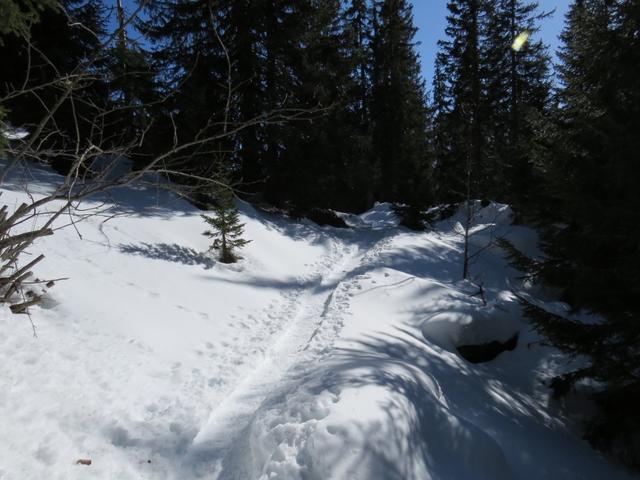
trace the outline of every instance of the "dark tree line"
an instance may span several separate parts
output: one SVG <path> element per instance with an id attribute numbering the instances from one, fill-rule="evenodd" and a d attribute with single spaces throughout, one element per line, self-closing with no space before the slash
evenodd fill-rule
<path id="1" fill-rule="evenodd" d="M 584 367 L 557 379 L 554 385 L 559 395 L 579 383 L 594 382 L 601 387 L 595 395 L 600 414 L 588 425 L 587 438 L 598 447 L 618 453 L 630 464 L 640 469 L 640 415 L 637 410 L 640 399 L 640 224 L 640 83 L 637 73 L 640 62 L 640 4 L 636 1 L 583 0 L 574 2 L 570 9 L 562 36 L 559 71 L 561 85 L 557 93 L 557 103 L 547 116 L 535 122 L 535 173 L 540 182 L 539 202 L 529 208 L 544 225 L 544 246 L 548 258 L 538 270 L 539 279 L 562 288 L 564 299 L 576 309 L 581 308 L 603 315 L 605 320 L 597 325 L 578 324 L 538 313 L 535 317 L 541 329 L 551 340 L 573 355 L 586 357 L 588 361 Z"/>
<path id="2" fill-rule="evenodd" d="M 426 206 L 429 168 L 426 95 L 413 42 L 415 32 L 409 4 L 405 0 L 367 1 L 200 0 L 192 1 L 159 1 L 150 3 L 140 30 L 150 42 L 152 63 L 162 72 L 161 89 L 179 88 L 169 104 L 180 132 L 197 128 L 204 123 L 256 118 L 255 125 L 240 132 L 233 145 L 215 145 L 190 157 L 188 169 L 211 165 L 211 152 L 216 152 L 242 186 L 240 190 L 251 198 L 302 211 L 321 206 L 359 211 L 370 207 L 377 198 L 407 202 L 421 200 Z M 266 124 L 258 120 L 263 113 L 282 106 L 318 112 L 306 121 Z"/>
<path id="3" fill-rule="evenodd" d="M 599 448 L 618 451 L 630 463 L 639 466 L 640 342 L 640 169 L 638 162 L 640 147 L 640 4 L 635 0 L 573 0 L 566 20 L 555 83 L 548 50 L 535 32 L 546 15 L 534 2 L 523 0 L 449 0 L 446 36 L 439 44 L 429 101 L 414 43 L 415 28 L 409 0 L 139 0 L 140 16 L 120 33 L 111 48 L 88 65 L 95 76 L 51 114 L 61 135 L 45 139 L 44 150 L 88 138 L 96 120 L 83 120 L 96 105 L 119 112 L 106 117 L 101 133 L 114 145 L 144 137 L 129 150 L 139 167 L 177 143 L 205 137 L 171 156 L 176 181 L 183 172 L 193 178 L 226 178 L 250 201 L 269 203 L 300 215 L 320 207 L 360 212 L 380 200 L 409 206 L 402 211 L 416 214 L 437 203 L 455 204 L 477 198 L 512 203 L 520 218 L 536 223 L 543 234 L 545 261 L 527 263 L 536 279 L 559 287 L 571 306 L 603 315 L 602 324 L 585 325 L 526 306 L 535 323 L 551 341 L 569 353 L 586 358 L 585 367 L 553 381 L 558 394 L 582 382 L 595 381 L 600 414 L 587 427 L 587 436 Z M 60 91 L 59 76 L 71 76 L 123 19 L 108 1 L 68 0 L 60 1 L 0 0 L 4 12 L 0 22 L 0 99 L 0 117 L 18 127 L 35 124 Z M 32 95 L 4 98 L 14 87 L 35 88 Z M 522 49 L 511 48 L 515 37 L 524 33 L 532 35 Z M 69 159 L 53 157 L 48 160 L 63 171 Z"/>
<path id="4" fill-rule="evenodd" d="M 118 115 L 109 115 L 107 133 L 114 143 L 127 142 L 148 127 L 143 144 L 136 147 L 135 160 L 139 166 L 175 142 L 216 131 L 221 125 L 230 130 L 242 123 L 243 129 L 224 141 L 202 142 L 171 160 L 189 174 L 208 178 L 224 172 L 248 199 L 268 203 L 303 214 L 312 208 L 333 208 L 351 211 L 364 211 L 378 199 L 427 206 L 433 198 L 427 98 L 413 39 L 415 32 L 410 4 L 406 0 L 350 1 L 328 0 L 164 0 L 136 2 L 141 11 L 138 19 L 116 34 L 113 30 L 126 15 L 105 0 L 69 0 L 36 7 L 28 0 L 10 0 L 10 4 L 40 17 L 30 28 L 28 43 L 23 37 L 7 33 L 0 48 L 6 68 L 0 75 L 1 94 L 21 85 L 27 68 L 39 71 L 28 79 L 31 85 L 44 84 L 57 75 L 71 74 L 109 35 L 117 35 L 112 48 L 92 64 L 95 78 L 82 93 L 85 103 L 121 110 Z M 56 88 L 38 88 L 37 94 L 3 102 L 12 124 L 29 126 L 42 116 L 42 97 L 56 98 Z M 72 111 L 83 110 L 82 101 L 66 102 L 56 111 L 55 119 L 65 133 L 88 138 L 90 122 L 71 122 Z M 282 109 L 309 114 L 283 117 L 281 122 L 263 120 L 272 111 Z M 62 172 L 67 163 L 63 157 L 50 160 Z"/>

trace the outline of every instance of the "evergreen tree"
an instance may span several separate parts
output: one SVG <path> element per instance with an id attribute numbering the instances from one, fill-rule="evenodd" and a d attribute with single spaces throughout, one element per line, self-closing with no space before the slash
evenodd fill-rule
<path id="1" fill-rule="evenodd" d="M 292 206 L 302 214 L 314 207 L 352 209 L 354 204 L 350 171 L 350 162 L 359 160 L 354 151 L 353 139 L 357 134 L 355 120 L 349 109 L 349 94 L 353 87 L 351 58 L 345 50 L 346 40 L 343 12 L 339 0 L 324 0 L 320 1 L 299 1 L 291 11 L 289 19 L 291 27 L 289 40 L 294 43 L 283 48 L 288 58 L 287 73 L 283 86 L 288 89 L 288 100 L 299 108 L 324 109 L 323 114 L 316 114 L 310 121 L 292 123 L 280 129 L 277 167 L 269 168 L 268 199 L 276 204 Z M 268 137 L 274 132 L 270 129 Z"/>
<path id="2" fill-rule="evenodd" d="M 538 187 L 534 182 L 531 153 L 533 138 L 531 121 L 546 114 L 549 106 L 550 95 L 549 60 L 546 47 L 541 41 L 530 38 L 521 49 L 512 48 L 513 41 L 521 34 L 535 35 L 538 25 L 548 14 L 537 14 L 538 3 L 519 0 L 490 0 L 483 5 L 486 12 L 483 28 L 482 55 L 483 101 L 486 113 L 487 156 L 483 170 L 485 190 L 485 196 L 523 206 L 526 200 Z"/>
<path id="3" fill-rule="evenodd" d="M 576 0 L 571 6 L 562 38 L 559 103 L 549 124 L 541 124 L 538 173 L 542 177 L 545 190 L 552 196 L 553 203 L 542 220 L 549 226 L 545 233 L 545 248 L 548 259 L 540 268 L 539 277 L 562 288 L 564 299 L 574 307 L 601 314 L 605 320 L 595 325 L 558 319 L 540 312 L 532 312 L 540 329 L 555 344 L 574 355 L 584 356 L 590 360 L 585 367 L 555 380 L 557 393 L 562 393 L 582 379 L 595 380 L 598 386 L 595 396 L 601 411 L 588 425 L 587 436 L 597 447 L 619 453 L 628 463 L 640 468 L 640 453 L 637 447 L 637 433 L 640 429 L 640 416 L 636 407 L 640 401 L 639 305 L 640 291 L 640 174 L 636 164 L 640 147 L 640 84 L 637 80 L 637 66 L 640 62 L 640 7 L 637 2 L 628 0 Z"/>
<path id="4" fill-rule="evenodd" d="M 148 56 L 139 43 L 129 38 L 128 29 L 125 23 L 128 19 L 128 14 L 122 5 L 122 1 L 118 0 L 115 12 L 118 20 L 114 34 L 117 38 L 114 45 L 107 51 L 106 68 L 108 75 L 107 82 L 109 91 L 108 95 L 113 113 L 109 117 L 109 126 L 107 134 L 112 138 L 112 142 L 120 145 L 135 141 L 151 120 L 151 105 L 159 99 L 154 80 L 155 75 L 151 67 Z M 133 158 L 140 163 L 144 163 L 143 158 Z M 131 153 L 137 157 L 136 153 L 142 152 Z"/>
<path id="5" fill-rule="evenodd" d="M 347 99 L 345 103 L 347 122 L 351 131 L 345 162 L 348 166 L 347 190 L 350 200 L 348 208 L 357 211 L 363 211 L 372 207 L 374 202 L 374 189 L 380 180 L 380 173 L 373 150 L 371 109 L 372 97 L 372 55 L 373 25 L 372 10 L 365 0 L 351 0 L 343 13 L 344 46 L 348 59 L 351 73 L 346 93 Z"/>
<path id="6" fill-rule="evenodd" d="M 481 196 L 484 189 L 480 182 L 486 157 L 484 148 L 485 132 L 484 114 L 486 114 L 482 100 L 482 77 L 480 59 L 481 0 L 451 0 L 447 5 L 449 12 L 445 31 L 448 39 L 439 41 L 440 50 L 436 62 L 436 74 L 434 90 L 436 165 L 435 176 L 439 191 L 438 195 L 439 201 L 452 202 Z"/>
<path id="7" fill-rule="evenodd" d="M 414 37 L 417 30 L 413 23 L 412 6 L 405 0 L 386 0 L 375 2 L 374 36 L 372 45 L 373 53 L 372 116 L 373 126 L 373 146 L 380 169 L 380 179 L 378 187 L 378 199 L 413 204 L 427 204 L 429 197 L 429 185 L 430 161 L 428 154 L 428 114 L 424 83 L 421 77 L 418 56 L 415 51 Z"/>
<path id="8" fill-rule="evenodd" d="M 243 180 L 242 192 L 282 207 L 304 211 L 319 207 L 355 211 L 368 209 L 376 198 L 423 205 L 428 202 L 430 161 L 428 133 L 429 114 L 417 56 L 414 51 L 411 9 L 406 0 L 382 2 L 323 0 L 172 1 L 164 0 L 151 3 L 143 31 L 153 45 L 154 68 L 167 72 L 158 79 L 164 92 L 175 91 L 155 122 L 160 124 L 157 139 L 149 137 L 149 142 L 159 146 L 172 139 L 174 124 L 181 138 L 197 135 L 202 124 L 218 129 L 225 119 L 233 123 L 257 118 L 274 109 L 293 107 L 307 111 L 320 110 L 309 120 L 286 123 L 255 122 L 222 144 L 213 143 L 184 154 L 184 169 L 202 176 L 213 176 L 219 167 L 211 162 L 211 152 L 218 152 L 216 163 L 229 162 L 235 180 Z"/>
<path id="9" fill-rule="evenodd" d="M 58 134 L 48 136 L 41 146 L 41 151 L 54 150 L 79 137 L 81 145 L 88 145 L 95 105 L 104 106 L 107 102 L 105 85 L 103 81 L 104 67 L 104 57 L 101 53 L 101 41 L 104 36 L 104 10 L 100 0 L 65 0 L 59 3 L 59 8 L 42 9 L 33 7 L 34 3 L 27 0 L 14 2 L 30 18 L 24 25 L 30 26 L 27 33 L 19 29 L 21 35 L 3 35 L 0 55 L 6 64 L 12 67 L 0 70 L 0 97 L 17 89 L 32 89 L 30 94 L 21 94 L 4 103 L 8 120 L 14 125 L 29 128 L 39 123 L 60 98 L 64 101 L 53 112 L 49 125 L 53 125 Z M 87 75 L 87 79 L 70 94 L 66 94 L 62 85 L 63 77 L 73 73 Z M 49 160 L 63 170 L 69 166 L 66 158 L 53 158 Z M 39 21 L 31 25 L 33 11 L 38 14 Z"/>
<path id="10" fill-rule="evenodd" d="M 235 263 L 239 258 L 236 251 L 251 242 L 242 238 L 244 231 L 244 224 L 240 223 L 239 217 L 239 213 L 234 203 L 234 198 L 233 191 L 228 188 L 223 187 L 219 191 L 216 197 L 216 203 L 213 207 L 214 216 L 202 215 L 202 217 L 212 230 L 204 231 L 204 235 L 215 240 L 209 250 L 219 250 L 219 260 L 223 263 Z"/>
<path id="11" fill-rule="evenodd" d="M 155 126 L 153 135 L 147 136 L 148 148 L 163 151 L 170 147 L 176 134 L 180 143 L 221 133 L 224 122 L 231 122 L 231 113 L 228 107 L 228 91 L 229 69 L 223 40 L 225 19 L 229 9 L 228 2 L 204 0 L 159 0 L 146 4 L 146 18 L 139 26 L 151 46 L 151 56 L 154 69 L 159 72 L 156 78 L 157 88 L 167 99 L 154 114 Z M 223 161 L 229 159 L 227 152 L 235 150 L 231 141 L 219 142 L 200 142 L 189 151 L 183 150 L 178 158 L 169 159 L 175 167 L 189 173 L 204 177 L 213 177 Z"/>
<path id="12" fill-rule="evenodd" d="M 40 21 L 40 15 L 44 10 L 51 9 L 57 9 L 59 5 L 56 0 L 0 0 L 0 10 L 2 14 L 0 17 L 0 47 L 3 43 L 3 37 L 10 34 L 21 36 L 27 36 L 32 25 Z"/>
<path id="13" fill-rule="evenodd" d="M 290 57 L 294 51 L 299 32 L 296 28 L 296 22 L 292 20 L 295 4 L 292 0 L 264 0 L 264 23 L 263 27 L 264 39 L 264 77 L 266 110 L 270 110 L 282 105 L 289 95 L 293 87 L 292 80 L 288 67 L 292 61 Z M 283 125 L 271 123 L 265 126 L 264 145 L 264 166 L 266 181 L 264 191 L 266 199 L 277 205 L 281 205 L 286 201 L 288 184 L 286 177 L 279 174 L 286 170 L 283 163 L 283 153 L 284 147 L 283 136 L 285 129 Z"/>
<path id="14" fill-rule="evenodd" d="M 536 13 L 537 4 L 514 0 L 453 0 L 448 3 L 449 13 L 446 31 L 448 39 L 440 42 L 440 51 L 437 57 L 434 79 L 434 141 L 436 152 L 436 173 L 440 201 L 458 201 L 468 196 L 522 203 L 528 192 L 535 191 L 531 164 L 533 136 L 531 132 L 531 121 L 547 111 L 550 95 L 549 62 L 545 46 L 539 41 L 532 41 L 519 51 L 512 49 L 511 45 L 518 34 L 524 32 L 535 33 L 538 23 L 545 15 Z"/>
<path id="15" fill-rule="evenodd" d="M 237 104 L 236 114 L 238 121 L 256 119 L 266 110 L 264 77 L 265 63 L 261 55 L 264 50 L 263 34 L 264 30 L 264 2 L 257 0 L 241 0 L 231 2 L 226 22 L 227 26 L 223 29 L 224 37 L 232 64 L 232 81 L 236 90 L 234 97 Z M 262 143 L 265 129 L 259 125 L 253 125 L 239 132 L 236 153 L 240 169 L 240 174 L 243 185 L 243 191 L 258 192 L 264 185 L 264 147 Z"/>

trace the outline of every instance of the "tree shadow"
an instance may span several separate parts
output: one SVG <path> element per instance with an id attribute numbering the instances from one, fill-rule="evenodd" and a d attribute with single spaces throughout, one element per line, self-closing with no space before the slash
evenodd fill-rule
<path id="1" fill-rule="evenodd" d="M 229 456 L 223 458 L 219 479 L 251 478 L 251 460 L 259 465 L 269 457 L 272 448 L 278 449 L 278 442 L 312 445 L 309 452 L 298 452 L 299 456 L 313 461 L 305 466 L 303 478 L 324 478 L 316 475 L 330 465 L 332 472 L 356 471 L 368 478 L 389 480 L 423 478 L 427 471 L 437 479 L 471 478 L 480 479 L 506 479 L 511 477 L 501 450 L 493 439 L 470 421 L 449 409 L 438 376 L 429 371 L 433 363 L 445 363 L 442 359 L 428 355 L 423 342 L 418 336 L 410 338 L 401 332 L 396 336 L 382 335 L 355 342 L 353 347 L 339 349 L 327 364 L 308 370 L 262 403 L 252 425 L 239 435 L 239 443 Z M 356 417 L 346 425 L 339 416 L 318 426 L 317 437 L 310 429 L 310 437 L 301 438 L 276 435 L 263 452 L 261 443 L 255 446 L 258 455 L 267 454 L 266 458 L 247 458 L 254 427 L 264 428 L 266 418 L 269 432 L 280 432 L 290 421 L 301 422 L 300 431 L 307 430 L 314 421 L 307 424 L 298 411 L 313 407 L 299 405 L 300 392 L 306 392 L 306 398 L 316 398 L 326 390 L 341 398 L 346 391 L 365 390 L 371 387 L 380 387 L 387 393 L 369 398 L 362 395 L 356 397 L 365 402 L 361 407 L 365 412 L 375 408 L 380 412 L 371 423 Z M 449 375 L 456 366 L 468 374 L 468 368 L 462 360 L 446 369 Z M 333 435 L 327 444 L 325 430 Z M 344 448 L 337 448 L 334 442 L 344 442 Z M 264 438 L 271 438 L 271 433 L 263 432 Z"/>
<path id="2" fill-rule="evenodd" d="M 200 211 L 188 201 L 186 197 L 188 190 L 183 186 L 171 183 L 154 172 L 149 172 L 133 184 L 124 186 L 109 188 L 85 198 L 83 202 L 89 204 L 104 204 L 104 208 L 112 209 L 119 214 L 144 217 L 158 217 L 169 218 L 177 216 L 197 215 Z M 27 161 L 17 166 L 10 171 L 2 186 L 2 189 L 17 192 L 27 192 L 37 195 L 53 195 L 65 182 L 65 177 L 53 171 L 50 166 L 44 165 L 35 162 Z M 108 181 L 100 181 L 89 178 L 82 180 L 77 180 L 75 189 L 93 187 L 98 188 L 108 186 Z M 6 165 L 7 160 L 0 157 L 0 169 Z"/>
<path id="3" fill-rule="evenodd" d="M 126 215 L 141 217 L 155 217 L 170 218 L 180 216 L 196 215 L 200 212 L 187 200 L 181 197 L 179 188 L 172 185 L 155 185 L 151 183 L 138 183 L 138 184 L 115 188 L 105 192 L 90 197 L 90 201 L 113 204 L 117 212 Z"/>
<path id="4" fill-rule="evenodd" d="M 304 240 L 312 245 L 325 244 L 334 239 L 338 239 L 363 249 L 369 247 L 379 241 L 398 232 L 398 227 L 383 226 L 374 228 L 368 225 L 357 225 L 346 228 L 338 228 L 330 226 L 321 226 L 307 219 L 295 219 L 280 213 L 271 212 L 259 209 L 243 201 L 238 201 L 238 208 L 245 217 L 263 225 L 266 229 L 275 231 L 294 240 Z"/>
<path id="5" fill-rule="evenodd" d="M 157 243 L 159 244 L 140 243 L 142 244 L 122 244 L 118 246 L 120 251 L 127 254 L 143 256 L 147 258 L 161 260 L 188 265 L 200 265 L 207 269 L 211 269 L 217 262 L 206 254 L 193 249 L 175 244 Z"/>
<path id="6" fill-rule="evenodd" d="M 334 356 L 329 375 L 322 383 L 332 391 L 376 385 L 400 395 L 392 395 L 385 406 L 390 430 L 386 437 L 391 444 L 375 446 L 374 453 L 381 456 L 390 451 L 402 452 L 406 457 L 422 458 L 434 478 L 513 478 L 542 479 L 569 478 L 604 478 L 615 469 L 599 454 L 578 438 L 559 413 L 548 404 L 548 392 L 542 381 L 554 366 L 555 351 L 534 352 L 522 346 L 488 363 L 473 366 L 454 354 L 440 350 L 409 329 L 399 329 L 397 334 L 377 334 L 352 343 L 353 347 L 340 349 Z M 402 430 L 402 422 L 408 423 L 408 429 Z M 621 478 L 627 478 L 620 468 Z M 397 437 L 392 428 L 398 428 Z M 523 379 L 522 372 L 529 372 Z"/>
<path id="7" fill-rule="evenodd" d="M 346 390 L 378 386 L 390 393 L 382 399 L 361 397 L 363 410 L 373 407 L 377 401 L 381 413 L 374 422 L 352 422 L 348 431 L 338 418 L 317 428 L 336 430 L 333 439 L 348 441 L 354 433 L 361 440 L 351 448 L 347 442 L 342 449 L 322 441 L 322 437 L 296 437 L 302 446 L 307 440 L 313 451 L 313 457 L 300 456 L 304 460 L 319 459 L 323 465 L 336 465 L 336 471 L 368 471 L 371 479 L 395 480 L 419 478 L 426 472 L 434 479 L 507 479 L 604 478 L 614 470 L 586 445 L 582 446 L 563 428 L 548 421 L 540 406 L 529 401 L 529 390 L 540 380 L 534 373 L 515 390 L 505 380 L 513 369 L 506 362 L 476 366 L 428 344 L 418 334 L 407 329 L 399 329 L 396 334 L 377 334 L 353 343 L 351 347 L 339 349 L 328 364 L 305 368 L 277 387 L 259 408 L 253 421 L 225 446 L 205 445 L 196 448 L 192 442 L 197 432 L 191 429 L 179 435 L 170 431 L 134 439 L 115 431 L 111 432 L 112 442 L 123 449 L 140 449 L 155 458 L 161 456 L 175 478 L 198 478 L 210 474 L 219 480 L 253 478 L 256 466 L 262 464 L 262 444 L 254 444 L 258 428 L 266 427 L 276 432 L 293 431 L 295 426 L 287 423 L 300 411 L 312 407 L 299 404 L 299 392 L 307 392 L 306 399 L 315 398 L 329 390 L 339 398 Z M 321 478 L 312 464 L 301 464 L 301 478 Z M 296 430 L 312 432 L 311 426 L 323 420 L 313 420 Z M 269 442 L 290 442 L 291 437 L 274 435 Z M 541 358 L 534 355 L 530 362 L 539 362 Z M 524 348 L 520 355 L 529 355 Z M 621 471 L 620 478 L 629 478 Z"/>
<path id="8" fill-rule="evenodd" d="M 243 275 L 240 277 L 218 277 L 203 274 L 200 278 L 207 281 L 259 288 L 265 289 L 282 290 L 297 290 L 310 289 L 316 294 L 321 293 L 334 287 L 334 283 L 323 285 L 320 277 L 302 280 L 301 279 L 291 278 L 280 279 L 271 277 L 256 275 Z"/>

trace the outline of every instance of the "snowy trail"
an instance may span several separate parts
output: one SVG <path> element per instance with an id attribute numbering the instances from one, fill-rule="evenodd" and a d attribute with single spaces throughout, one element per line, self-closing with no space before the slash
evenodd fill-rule
<path id="1" fill-rule="evenodd" d="M 286 306 L 280 314 L 289 319 L 283 322 L 285 327 L 277 340 L 264 355 L 262 362 L 247 376 L 241 380 L 225 400 L 212 411 L 210 417 L 193 442 L 194 448 L 198 450 L 205 449 L 210 452 L 224 450 L 250 421 L 251 415 L 274 388 L 282 382 L 283 378 L 291 368 L 320 354 L 328 349 L 333 336 L 338 334 L 339 328 L 335 323 L 338 319 L 334 317 L 330 326 L 326 321 L 327 312 L 336 292 L 350 265 L 357 261 L 360 252 L 357 247 L 344 245 L 334 241 L 331 253 L 325 257 L 318 268 L 307 281 L 300 281 L 301 286 L 306 283 L 313 285 L 305 290 L 301 288 L 297 292 L 285 294 Z M 321 341 L 318 333 L 322 330 L 332 330 L 334 335 L 324 336 Z"/>
<path id="2" fill-rule="evenodd" d="M 225 399 L 211 413 L 208 420 L 198 433 L 192 444 L 192 455 L 198 456 L 203 453 L 221 460 L 238 437 L 249 424 L 262 402 L 276 391 L 293 382 L 332 352 L 333 343 L 339 335 L 344 322 L 344 317 L 354 286 L 372 260 L 390 240 L 389 233 L 383 230 L 375 230 L 364 243 L 356 244 L 349 239 L 332 238 L 331 252 L 321 259 L 317 268 L 302 285 L 307 284 L 312 286 L 286 295 L 286 306 L 280 314 L 289 318 L 284 322 L 286 326 L 264 356 L 260 364 L 241 380 Z"/>

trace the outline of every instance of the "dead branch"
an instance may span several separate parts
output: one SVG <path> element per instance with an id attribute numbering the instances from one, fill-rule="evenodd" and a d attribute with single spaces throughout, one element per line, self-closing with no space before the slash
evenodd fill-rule
<path id="1" fill-rule="evenodd" d="M 28 308 L 41 302 L 43 297 L 36 297 L 32 299 L 24 302 L 11 305 L 10 308 L 13 314 L 28 314 Z"/>

